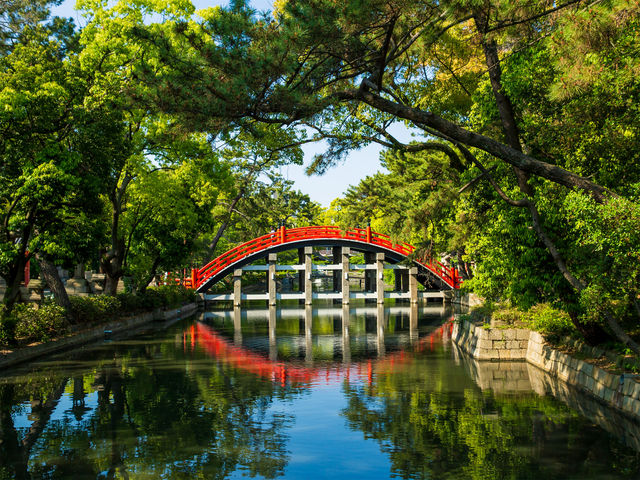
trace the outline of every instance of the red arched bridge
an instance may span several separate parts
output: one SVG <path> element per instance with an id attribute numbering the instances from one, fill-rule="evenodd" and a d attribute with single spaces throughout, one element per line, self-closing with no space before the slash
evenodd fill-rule
<path id="1" fill-rule="evenodd" d="M 272 253 L 310 246 L 335 246 L 350 247 L 360 251 L 384 253 L 386 261 L 397 263 L 406 259 L 415 251 L 415 247 L 406 243 L 393 243 L 389 236 L 372 231 L 370 227 L 344 231 L 337 227 L 329 226 L 311 226 L 289 229 L 282 227 L 276 231 L 259 237 L 237 246 L 224 253 L 199 269 L 192 269 L 191 278 L 185 279 L 185 284 L 202 293 L 236 269 L 249 264 Z M 424 278 L 431 276 L 446 289 L 456 289 L 460 287 L 461 281 L 458 271 L 439 262 L 428 259 L 415 259 L 411 260 Z"/>

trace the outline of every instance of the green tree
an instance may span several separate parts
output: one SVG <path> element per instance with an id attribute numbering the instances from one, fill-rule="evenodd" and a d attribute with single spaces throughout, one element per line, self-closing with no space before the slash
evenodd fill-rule
<path id="1" fill-rule="evenodd" d="M 76 44 L 74 36 L 54 38 L 47 27 L 35 27 L 29 32 L 25 32 L 10 54 L 1 59 L 0 124 L 2 131 L 0 178 L 0 196 L 3 204 L 0 231 L 0 274 L 8 284 L 3 303 L 8 314 L 17 299 L 25 263 L 38 252 L 53 259 L 74 259 L 92 244 L 85 233 L 96 230 L 96 218 L 102 210 L 98 196 L 101 191 L 103 170 L 124 148 L 120 140 L 123 135 L 119 114 L 102 105 L 87 106 L 92 77 L 90 71 L 83 70 L 70 46 Z"/>
<path id="2" fill-rule="evenodd" d="M 134 66 L 135 75 L 148 90 L 148 100 L 195 130 L 213 131 L 230 127 L 244 128 L 259 121 L 328 140 L 329 150 L 316 158 L 310 170 L 320 172 L 345 157 L 346 153 L 374 141 L 401 152 L 429 151 L 444 154 L 461 174 L 461 186 L 487 181 L 490 189 L 464 205 L 479 220 L 491 222 L 508 215 L 505 227 L 515 241 L 509 255 L 525 250 L 528 257 L 547 257 L 533 268 L 511 270 L 524 274 L 539 271 L 554 280 L 550 286 L 573 311 L 577 327 L 581 309 L 579 298 L 589 288 L 591 277 L 580 277 L 570 257 L 575 240 L 564 234 L 557 206 L 546 199 L 564 197 L 572 189 L 584 192 L 604 207 L 611 197 L 627 194 L 628 188 L 610 184 L 614 176 L 604 173 L 615 162 L 601 161 L 603 150 L 621 144 L 630 152 L 635 136 L 633 100 L 637 94 L 637 6 L 626 0 L 607 2 L 592 8 L 579 2 L 472 2 L 394 1 L 336 2 L 319 0 L 311 2 L 279 2 L 272 16 L 259 15 L 244 2 L 235 2 L 228 8 L 206 9 L 196 18 L 190 2 L 120 2 L 108 11 L 89 1 L 85 5 L 96 9 L 95 26 L 147 47 Z M 423 134 L 424 141 L 404 145 L 389 133 L 388 127 L 400 119 Z M 621 341 L 640 352 L 638 345 L 619 326 L 613 314 L 604 309 L 607 326 Z M 635 181 L 636 163 L 633 154 L 612 171 L 624 173 L 628 185 Z M 154 12 L 166 15 L 164 24 L 139 22 L 122 29 L 129 17 L 141 18 Z M 610 141 L 596 138 L 603 123 L 614 134 Z M 583 112 L 595 121 L 592 128 L 580 128 Z M 597 99 L 596 108 L 588 108 L 583 92 Z M 559 141 L 545 141 L 541 133 L 551 131 Z M 524 213 L 503 213 L 500 203 Z M 492 282 L 506 285 L 521 275 L 505 275 L 505 282 Z M 582 332 L 594 340 L 602 337 L 602 332 Z M 539 68 L 517 69 L 517 61 Z M 620 120 L 606 122 L 612 114 Z M 518 245 L 519 232 L 526 233 Z"/>

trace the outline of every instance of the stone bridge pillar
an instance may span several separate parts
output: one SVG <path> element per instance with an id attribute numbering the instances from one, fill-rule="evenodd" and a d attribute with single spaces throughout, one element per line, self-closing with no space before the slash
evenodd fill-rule
<path id="1" fill-rule="evenodd" d="M 350 247 L 343 247 L 341 254 L 341 262 L 342 266 L 341 275 L 341 281 L 342 303 L 348 305 L 350 302 L 350 286 L 349 282 L 350 262 Z"/>
<path id="2" fill-rule="evenodd" d="M 276 273 L 277 258 L 277 254 L 269 254 L 268 257 L 268 297 L 269 305 L 275 305 L 276 303 L 277 292 Z"/>
<path id="3" fill-rule="evenodd" d="M 376 253 L 376 266 L 375 275 L 376 279 L 375 288 L 377 295 L 376 299 L 378 304 L 384 304 L 384 263 L 385 257 L 384 253 Z"/>
<path id="4" fill-rule="evenodd" d="M 304 278 L 305 304 L 309 306 L 312 302 L 313 296 L 312 271 L 312 266 L 313 268 L 312 259 L 313 247 L 304 247 L 305 267 L 304 274 Z"/>
<path id="5" fill-rule="evenodd" d="M 417 267 L 411 267 L 409 270 L 409 283 L 410 299 L 411 303 L 418 303 L 417 278 L 418 271 Z"/>
<path id="6" fill-rule="evenodd" d="M 241 304 L 242 291 L 241 287 L 242 283 L 242 269 L 235 269 L 233 273 L 233 286 L 234 290 L 233 299 L 234 306 L 240 306 Z"/>

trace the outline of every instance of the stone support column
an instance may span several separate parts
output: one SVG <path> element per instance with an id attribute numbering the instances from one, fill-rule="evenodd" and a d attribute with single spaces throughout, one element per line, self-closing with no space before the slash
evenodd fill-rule
<path id="1" fill-rule="evenodd" d="M 240 306 L 242 298 L 242 269 L 235 269 L 233 273 L 233 287 L 234 291 L 233 298 L 233 302 L 234 306 Z"/>
<path id="2" fill-rule="evenodd" d="M 277 284 L 276 281 L 276 274 L 277 254 L 268 254 L 268 277 L 267 281 L 268 285 L 268 297 L 269 305 L 275 305 L 276 303 Z"/>
<path id="3" fill-rule="evenodd" d="M 350 247 L 342 247 L 342 257 L 341 261 L 342 265 L 341 281 L 342 301 L 343 305 L 348 305 L 350 302 L 350 286 L 349 282 L 350 264 Z"/>
<path id="4" fill-rule="evenodd" d="M 313 298 L 312 270 L 313 267 L 312 260 L 313 247 L 304 247 L 305 267 L 304 274 L 305 296 L 305 305 L 311 305 Z"/>
<path id="5" fill-rule="evenodd" d="M 384 253 L 376 253 L 376 267 L 375 274 L 376 278 L 376 282 L 377 304 L 384 304 L 384 261 L 385 257 Z"/>
<path id="6" fill-rule="evenodd" d="M 417 283 L 417 277 L 418 271 L 417 267 L 411 267 L 409 271 L 409 285 L 410 299 L 411 303 L 417 303 L 418 299 Z"/>

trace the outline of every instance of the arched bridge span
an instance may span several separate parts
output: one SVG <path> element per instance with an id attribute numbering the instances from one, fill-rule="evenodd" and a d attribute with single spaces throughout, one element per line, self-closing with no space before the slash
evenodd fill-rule
<path id="1" fill-rule="evenodd" d="M 282 227 L 277 231 L 262 236 L 237 246 L 226 252 L 199 269 L 192 269 L 191 285 L 200 293 L 205 292 L 216 283 L 238 268 L 240 268 L 272 253 L 310 246 L 347 246 L 361 251 L 382 252 L 390 263 L 396 263 L 404 260 L 415 251 L 415 247 L 406 243 L 393 243 L 388 236 L 372 231 L 370 227 L 344 231 L 334 226 L 313 226 L 290 229 Z M 419 268 L 422 274 L 434 277 L 445 289 L 458 289 L 461 284 L 461 279 L 457 270 L 436 261 L 414 259 L 413 263 Z"/>

